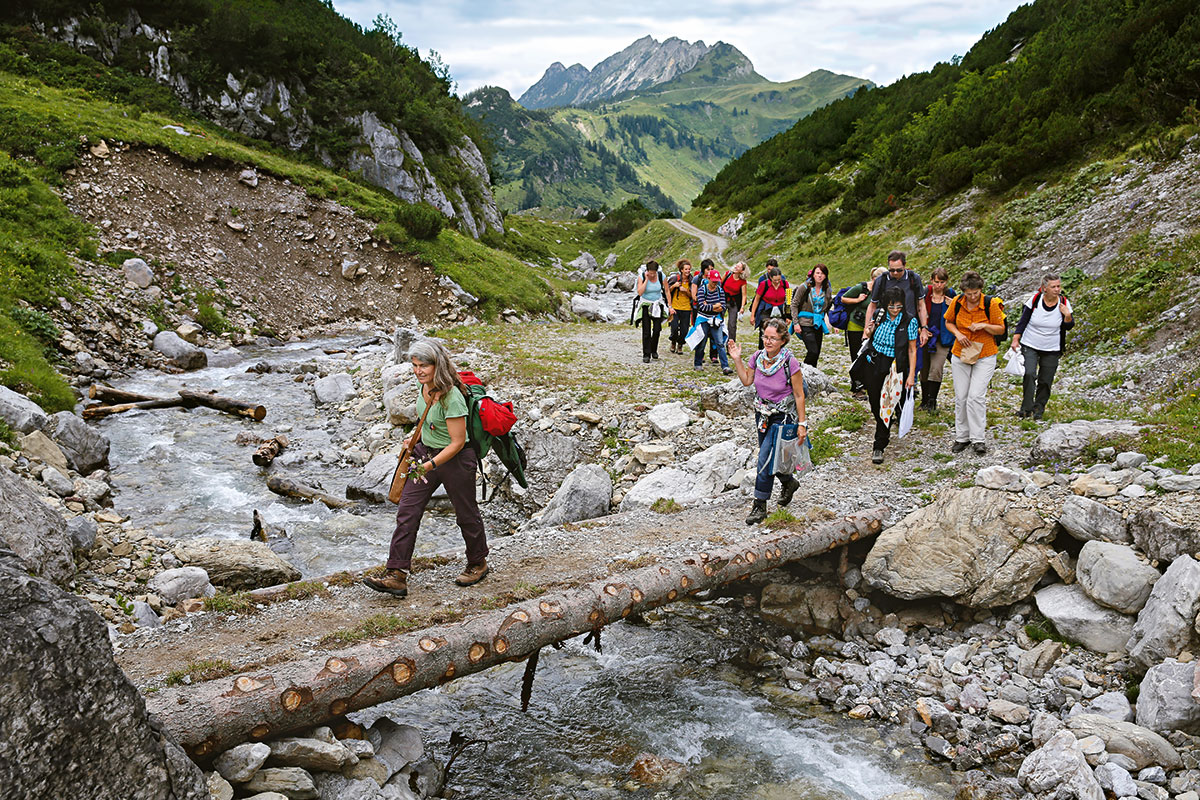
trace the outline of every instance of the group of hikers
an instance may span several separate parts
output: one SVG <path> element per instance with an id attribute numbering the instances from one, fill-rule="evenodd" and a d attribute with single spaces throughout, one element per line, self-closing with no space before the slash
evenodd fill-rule
<path id="1" fill-rule="evenodd" d="M 779 504 L 786 507 L 800 485 L 791 461 L 781 468 L 780 450 L 786 434 L 799 439 L 801 451 L 808 432 L 803 367 L 817 367 L 825 335 L 842 329 L 852 361 L 850 376 L 853 395 L 869 402 L 875 423 L 872 463 L 882 464 L 893 426 L 915 402 L 919 374 L 921 407 L 935 414 L 945 366 L 949 361 L 955 392 L 954 453 L 986 454 L 987 389 L 1010 329 L 1002 300 L 984 293 L 985 281 L 976 271 L 965 272 L 954 290 L 945 269 L 933 268 L 927 284 L 907 266 L 905 253 L 894 250 L 867 280 L 834 292 L 826 265 L 816 264 L 797 287 L 791 286 L 773 257 L 755 283 L 742 261 L 723 274 L 706 258 L 696 273 L 687 259 L 678 260 L 669 276 L 652 260 L 639 271 L 632 321 L 642 326 L 643 362 L 658 359 L 658 343 L 664 321 L 668 322 L 671 354 L 692 353 L 694 369 L 703 370 L 705 355 L 727 375 L 736 373 L 743 386 L 753 386 L 758 453 L 753 502 L 746 524 L 763 522 L 776 481 L 780 484 Z M 479 457 L 470 442 L 471 394 L 444 345 L 424 338 L 412 344 L 408 356 L 420 387 L 416 408 L 421 420 L 406 440 L 395 483 L 399 482 L 397 521 L 384 573 L 363 578 L 368 588 L 404 598 L 421 516 L 438 485 L 445 486 L 466 544 L 466 566 L 455 582 L 462 586 L 474 585 L 488 574 L 488 546 L 474 486 Z M 1023 397 L 1017 416 L 1042 419 L 1073 315 L 1058 275 L 1045 274 L 1039 288 L 1024 305 L 1011 339 L 1012 360 L 1023 361 Z M 745 308 L 757 334 L 757 349 L 746 358 L 737 339 L 738 319 Z M 804 344 L 803 361 L 788 347 L 794 336 Z"/>
<path id="2" fill-rule="evenodd" d="M 927 283 L 907 265 L 905 252 L 892 251 L 885 266 L 874 268 L 867 280 L 834 291 L 826 265 L 817 263 L 794 288 L 783 274 L 775 257 L 768 260 L 755 285 L 743 261 L 721 274 L 707 258 L 695 274 L 688 259 L 679 259 L 667 277 L 655 261 L 648 262 L 639 275 L 633 321 L 642 326 L 643 361 L 657 359 L 658 337 L 664 317 L 670 321 L 671 353 L 693 352 L 693 368 L 702 370 L 706 348 L 712 362 L 731 375 L 726 350 L 743 385 L 755 387 L 755 409 L 759 443 L 758 473 L 748 525 L 762 521 L 775 479 L 781 481 L 780 505 L 787 505 L 796 489 L 795 477 L 770 473 L 779 425 L 807 426 L 801 364 L 817 367 L 825 335 L 841 329 L 852 361 L 849 380 L 855 397 L 868 400 L 875 422 L 872 462 L 881 465 L 894 428 L 920 397 L 919 408 L 935 414 L 947 362 L 954 382 L 954 437 L 950 452 L 986 455 L 987 391 L 1010 327 L 1002 299 L 984 293 L 985 281 L 976 271 L 966 271 L 953 289 L 946 268 L 933 268 Z M 1023 380 L 1023 397 L 1017 416 L 1042 419 L 1073 315 L 1059 275 L 1046 273 L 1038 289 L 1023 306 L 1009 346 Z M 758 349 L 743 363 L 736 322 L 746 308 L 758 335 Z M 794 336 L 804 345 L 802 362 L 788 346 Z"/>

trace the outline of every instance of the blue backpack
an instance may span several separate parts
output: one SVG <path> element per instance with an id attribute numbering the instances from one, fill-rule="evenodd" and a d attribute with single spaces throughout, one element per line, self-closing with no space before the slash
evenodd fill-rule
<path id="1" fill-rule="evenodd" d="M 831 302 L 828 314 L 828 319 L 831 326 L 841 330 L 845 330 L 849 321 L 850 310 L 842 302 L 843 294 L 859 284 L 853 286 L 847 287 L 839 290 Z"/>

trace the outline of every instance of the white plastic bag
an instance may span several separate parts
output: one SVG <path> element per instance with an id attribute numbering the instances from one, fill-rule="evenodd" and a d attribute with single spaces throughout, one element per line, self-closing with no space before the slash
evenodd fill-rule
<path id="1" fill-rule="evenodd" d="M 1005 365 L 1004 370 L 1005 374 L 1016 377 L 1023 377 L 1025 373 L 1024 357 L 1021 349 L 1014 350 L 1010 349 L 1008 358 Z"/>
<path id="2" fill-rule="evenodd" d="M 685 338 L 685 343 L 689 349 L 693 350 L 703 342 L 706 337 L 704 329 L 700 321 L 697 320 Z"/>
<path id="3" fill-rule="evenodd" d="M 898 435 L 901 439 L 910 431 L 913 425 L 914 409 L 914 389 L 908 389 L 905 394 L 899 421 Z"/>

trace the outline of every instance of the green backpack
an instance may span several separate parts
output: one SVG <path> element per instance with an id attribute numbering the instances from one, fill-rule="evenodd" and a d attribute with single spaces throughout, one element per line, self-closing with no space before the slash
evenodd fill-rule
<path id="1" fill-rule="evenodd" d="M 467 426 L 469 445 L 477 454 L 482 476 L 482 460 L 490 452 L 494 452 L 509 473 L 523 489 L 528 487 L 525 471 L 527 464 L 527 455 L 511 431 L 516 419 L 511 403 L 499 403 L 492 398 L 480 380 L 471 371 L 460 371 L 458 374 L 468 392 L 466 399 L 468 405 Z"/>

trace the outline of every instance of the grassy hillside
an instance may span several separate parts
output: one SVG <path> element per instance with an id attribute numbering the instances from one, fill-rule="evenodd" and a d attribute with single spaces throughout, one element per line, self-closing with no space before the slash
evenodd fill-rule
<path id="1" fill-rule="evenodd" d="M 749 212 L 781 229 L 804 213 L 838 201 L 820 220 L 825 229 L 847 232 L 909 204 L 947 195 L 971 185 L 999 192 L 1104 145 L 1119 148 L 1157 128 L 1174 125 L 1200 94 L 1200 8 L 1188 0 L 1147 0 L 1118 4 L 1100 0 L 1040 0 L 1017 9 L 1003 25 L 984 36 L 963 59 L 833 103 L 727 165 L 696 199 L 696 206 Z M 836 171 L 836 166 L 855 163 L 854 171 Z"/>

